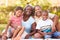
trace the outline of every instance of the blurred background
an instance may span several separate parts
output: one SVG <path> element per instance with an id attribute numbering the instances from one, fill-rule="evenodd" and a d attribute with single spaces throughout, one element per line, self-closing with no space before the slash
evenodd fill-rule
<path id="1" fill-rule="evenodd" d="M 24 8 L 27 4 L 28 3 L 33 6 L 38 4 L 39 5 L 44 9 L 42 10 L 47 10 L 52 13 L 58 15 L 60 19 L 60 0 L 0 0 L 0 35 L 2 31 L 4 28 L 5 28 L 7 23 L 10 16 L 13 15 L 14 8 L 18 6 L 22 6 Z M 59 21 L 60 21 L 60 20 L 59 19 Z"/>

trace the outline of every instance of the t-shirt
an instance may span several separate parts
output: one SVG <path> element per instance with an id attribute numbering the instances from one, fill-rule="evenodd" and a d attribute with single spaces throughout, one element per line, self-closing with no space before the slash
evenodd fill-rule
<path id="1" fill-rule="evenodd" d="M 44 32 L 51 32 L 52 24 L 53 26 L 53 21 L 49 19 L 45 20 L 45 21 L 41 19 L 37 24 L 36 29 L 39 29 Z"/>
<path id="2" fill-rule="evenodd" d="M 20 17 L 13 16 L 9 18 L 11 19 L 8 21 L 11 21 L 11 26 L 15 27 L 20 26 L 22 26 L 22 18 L 24 17 L 20 16 Z"/>
<path id="3" fill-rule="evenodd" d="M 30 33 L 31 29 L 31 25 L 35 22 L 34 18 L 32 16 L 26 21 L 22 21 L 22 26 L 26 27 L 25 28 L 25 31 L 28 33 Z"/>

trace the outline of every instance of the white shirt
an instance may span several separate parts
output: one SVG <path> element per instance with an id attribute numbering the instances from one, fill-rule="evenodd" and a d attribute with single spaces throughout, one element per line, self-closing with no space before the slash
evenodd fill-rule
<path id="1" fill-rule="evenodd" d="M 43 30 L 50 29 L 52 27 L 53 23 L 53 21 L 49 19 L 45 20 L 45 21 L 41 19 L 37 24 L 36 29 L 39 29 L 43 31 Z"/>

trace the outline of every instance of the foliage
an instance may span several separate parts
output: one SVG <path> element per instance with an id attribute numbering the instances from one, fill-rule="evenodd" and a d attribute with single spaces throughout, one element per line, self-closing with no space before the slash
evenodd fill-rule
<path id="1" fill-rule="evenodd" d="M 40 5 L 42 7 L 43 10 L 48 10 L 49 9 L 51 13 L 57 14 L 60 17 L 60 7 L 57 7 L 57 11 L 55 12 L 52 6 L 51 6 L 51 3 L 46 0 L 17 0 L 17 1 L 15 0 L 14 2 L 16 3 L 14 5 L 10 3 L 11 4 L 10 6 L 8 5 L 8 6 L 6 6 L 4 5 L 4 6 L 0 6 L 0 24 L 4 23 L 4 24 L 8 22 L 8 18 L 9 18 L 9 12 L 14 11 L 14 8 L 18 6 L 22 6 L 24 8 L 27 5 L 28 2 L 30 5 L 35 6 L 35 5 Z M 16 2 L 15 2 L 16 1 Z"/>

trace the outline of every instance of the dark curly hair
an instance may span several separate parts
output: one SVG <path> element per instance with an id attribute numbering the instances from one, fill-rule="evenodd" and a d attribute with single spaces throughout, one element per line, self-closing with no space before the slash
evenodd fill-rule
<path id="1" fill-rule="evenodd" d="M 31 16 L 35 15 L 34 14 L 34 11 L 32 6 L 31 5 L 27 5 L 24 9 L 24 11 L 23 15 L 27 15 L 25 14 L 26 12 L 26 8 L 29 7 L 31 8 Z"/>

